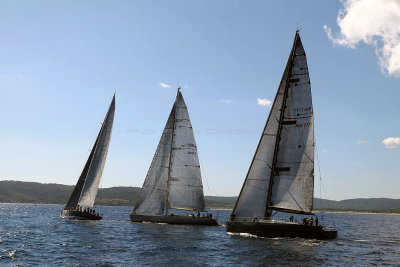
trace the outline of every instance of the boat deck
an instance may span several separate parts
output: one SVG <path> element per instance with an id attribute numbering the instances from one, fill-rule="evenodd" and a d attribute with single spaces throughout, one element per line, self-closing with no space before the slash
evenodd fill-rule
<path id="1" fill-rule="evenodd" d="M 142 222 L 159 223 L 176 224 L 195 225 L 199 225 L 218 226 L 219 224 L 215 218 L 196 217 L 180 215 L 168 215 L 166 216 L 148 215 L 130 214 L 131 221 L 140 223 Z"/>
<path id="2" fill-rule="evenodd" d="M 317 239 L 333 239 L 337 237 L 337 231 L 334 229 L 325 229 L 320 225 L 314 225 L 302 224 L 294 222 L 289 222 L 273 220 L 238 220 L 236 219 L 232 221 L 228 220 L 226 224 L 227 232 L 238 233 L 247 233 L 258 236 L 265 237 L 297 237 Z"/>
<path id="3" fill-rule="evenodd" d="M 78 220 L 101 220 L 103 216 L 95 214 L 81 211 L 73 210 L 63 210 L 61 214 L 61 216 L 62 218 Z"/>

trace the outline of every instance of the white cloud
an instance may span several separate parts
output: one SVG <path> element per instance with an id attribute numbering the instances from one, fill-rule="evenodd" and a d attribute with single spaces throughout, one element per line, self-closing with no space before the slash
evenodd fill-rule
<path id="1" fill-rule="evenodd" d="M 324 148 L 323 150 L 322 148 L 322 152 L 327 153 L 328 153 L 328 150 Z"/>
<path id="2" fill-rule="evenodd" d="M 357 144 L 365 144 L 368 142 L 366 140 L 358 139 L 357 142 Z"/>
<path id="3" fill-rule="evenodd" d="M 164 88 L 169 88 L 172 86 L 164 83 L 159 83 L 160 86 Z"/>
<path id="4" fill-rule="evenodd" d="M 384 139 L 382 142 L 386 148 L 395 148 L 400 146 L 400 137 L 391 137 Z"/>
<path id="5" fill-rule="evenodd" d="M 15 73 L 13 74 L 0 74 L 0 79 L 23 79 L 26 77 L 23 74 L 19 73 Z"/>
<path id="6" fill-rule="evenodd" d="M 220 101 L 223 103 L 229 104 L 233 102 L 232 100 L 228 99 L 224 99 Z"/>
<path id="7" fill-rule="evenodd" d="M 272 101 L 265 98 L 262 99 L 258 98 L 257 99 L 257 104 L 261 106 L 265 106 L 264 107 L 268 106 L 272 104 Z"/>
<path id="8" fill-rule="evenodd" d="M 331 28 L 324 24 L 324 30 L 331 41 L 335 44 L 345 46 L 351 48 L 355 48 L 358 43 L 363 43 L 375 46 L 376 52 L 382 72 L 393 76 L 400 77 L 400 0 L 343 0 L 344 8 L 339 11 L 337 19 L 337 23 L 340 29 L 340 33 L 334 38 Z"/>

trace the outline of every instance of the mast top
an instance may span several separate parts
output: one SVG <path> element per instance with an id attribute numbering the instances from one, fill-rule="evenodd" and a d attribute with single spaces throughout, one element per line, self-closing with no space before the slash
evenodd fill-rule
<path id="1" fill-rule="evenodd" d="M 298 29 L 297 28 L 295 35 L 295 43 L 299 38 L 300 40 L 300 35 L 299 34 L 300 30 Z"/>
<path id="2" fill-rule="evenodd" d="M 182 97 L 181 92 L 181 87 L 179 86 L 178 85 L 177 94 L 176 98 Z"/>
<path id="3" fill-rule="evenodd" d="M 110 109 L 112 105 L 115 105 L 115 103 L 116 91 L 115 91 L 111 102 L 110 107 Z"/>

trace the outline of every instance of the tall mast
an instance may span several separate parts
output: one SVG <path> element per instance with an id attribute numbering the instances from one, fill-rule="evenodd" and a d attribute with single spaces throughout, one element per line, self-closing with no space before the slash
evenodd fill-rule
<path id="1" fill-rule="evenodd" d="M 168 209 L 169 194 L 170 188 L 170 184 L 172 168 L 172 153 L 174 145 L 174 141 L 176 122 L 176 105 L 177 103 L 175 99 L 174 108 L 174 115 L 173 128 L 172 126 L 173 131 L 171 137 L 171 148 L 169 158 L 168 176 L 167 185 L 167 193 L 165 205 L 165 215 L 167 215 Z M 177 96 L 176 100 L 178 98 L 181 87 L 178 87 Z"/>
<path id="2" fill-rule="evenodd" d="M 271 217 L 271 210 L 269 207 L 271 203 L 272 193 L 272 189 L 274 181 L 274 177 L 277 172 L 276 168 L 277 158 L 283 125 L 282 123 L 284 118 L 284 114 L 286 107 L 286 101 L 288 97 L 288 92 L 290 84 L 290 78 L 292 70 L 293 64 L 293 60 L 298 37 L 298 29 L 296 32 L 295 38 L 292 49 L 287 66 L 288 72 L 286 76 L 284 95 L 283 96 L 280 116 L 278 122 L 278 128 L 276 136 L 272 165 L 271 166 L 271 172 L 269 182 L 268 193 L 265 213 L 265 217 Z"/>

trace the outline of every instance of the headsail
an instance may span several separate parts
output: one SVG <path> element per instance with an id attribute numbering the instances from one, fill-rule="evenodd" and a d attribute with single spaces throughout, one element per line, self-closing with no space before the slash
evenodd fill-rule
<path id="1" fill-rule="evenodd" d="M 283 96 L 285 85 L 280 85 L 266 123 L 257 148 L 243 185 L 232 215 L 239 217 L 264 217 L 266 212 L 267 198 L 270 180 L 273 157 L 277 131 L 279 125 L 278 120 L 280 116 Z"/>
<path id="2" fill-rule="evenodd" d="M 297 31 L 294 43 L 264 130 L 232 215 L 238 217 L 269 217 L 272 209 L 283 210 L 287 212 L 306 213 L 311 213 L 313 193 L 313 161 L 314 157 L 312 104 L 311 99 L 311 91 L 305 53 Z"/>
<path id="3" fill-rule="evenodd" d="M 168 178 L 169 174 L 170 156 L 172 145 L 172 138 L 174 126 L 175 114 L 175 103 L 168 118 L 168 119 L 156 151 L 146 177 L 138 198 L 135 205 L 134 212 L 146 215 L 160 215 L 164 214 L 166 208 L 167 188 Z"/>
<path id="4" fill-rule="evenodd" d="M 79 179 L 70 198 L 65 207 L 67 209 L 78 205 L 84 206 L 93 207 L 97 193 L 103 170 L 111 137 L 115 108 L 115 95 L 114 95 L 106 116 L 91 152 Z"/>
<path id="5" fill-rule="evenodd" d="M 164 215 L 169 208 L 203 211 L 205 208 L 199 161 L 197 153 L 197 148 L 188 112 L 180 90 L 178 88 L 178 93 L 157 149 L 145 180 L 138 200 L 133 211 L 138 214 L 151 215 Z"/>

